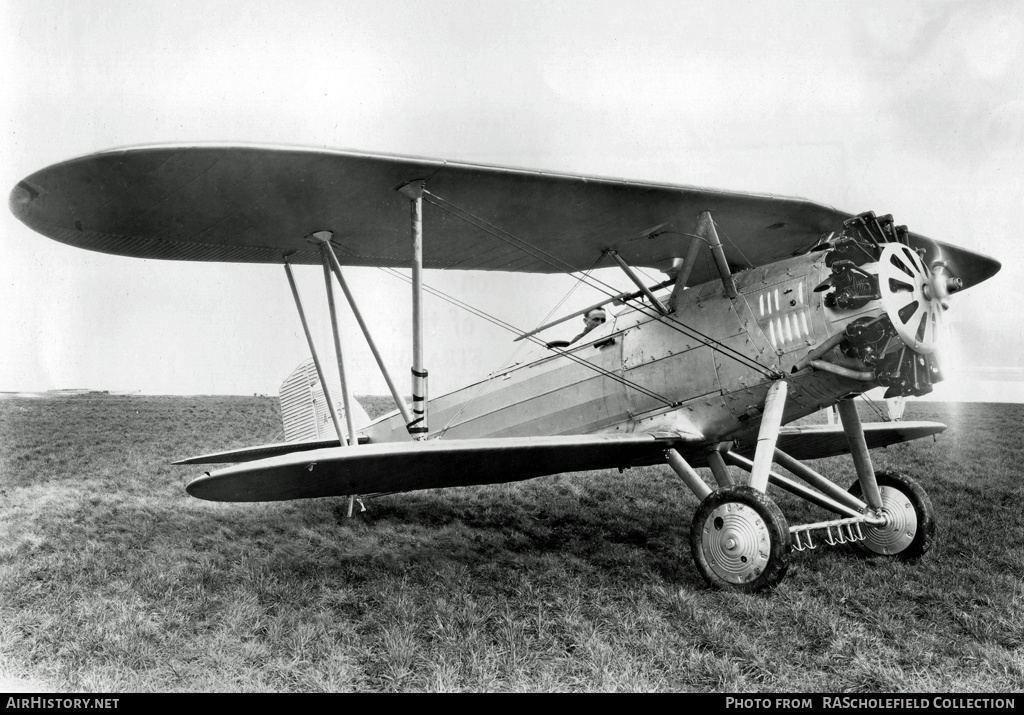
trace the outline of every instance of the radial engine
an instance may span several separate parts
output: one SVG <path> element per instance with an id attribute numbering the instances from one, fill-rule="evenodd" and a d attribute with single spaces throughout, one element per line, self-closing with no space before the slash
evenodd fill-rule
<path id="1" fill-rule="evenodd" d="M 925 250 L 912 247 L 907 226 L 895 226 L 890 215 L 878 217 L 871 211 L 845 221 L 841 235 L 831 239 L 825 262 L 831 273 L 829 278 L 816 287 L 816 291 L 827 291 L 823 301 L 825 306 L 839 312 L 855 311 L 869 306 L 880 308 L 848 322 L 837 347 L 845 358 L 859 361 L 865 369 L 873 371 L 877 383 L 888 388 L 885 397 L 926 395 L 942 377 L 935 354 L 950 296 L 964 286 L 940 257 L 928 263 Z"/>

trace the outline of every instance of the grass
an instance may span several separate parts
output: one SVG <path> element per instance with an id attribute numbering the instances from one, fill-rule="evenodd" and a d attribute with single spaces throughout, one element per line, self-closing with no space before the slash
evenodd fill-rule
<path id="1" fill-rule="evenodd" d="M 696 500 L 665 467 L 563 475 L 514 484 L 394 495 L 369 502 L 367 512 L 348 520 L 346 499 L 235 505 L 195 501 L 182 490 L 197 468 L 169 466 L 179 457 L 277 440 L 281 431 L 276 399 L 254 397 L 155 397 L 90 395 L 0 399 L 0 690 L 100 691 L 457 691 L 1020 692 L 1024 677 L 1024 521 L 1021 515 L 1024 406 L 911 404 L 906 419 L 937 419 L 951 425 L 943 436 L 873 452 L 876 468 L 908 471 L 928 489 L 940 521 L 937 546 L 918 564 L 862 559 L 842 547 L 797 554 L 785 582 L 770 595 L 743 596 L 707 590 L 689 559 L 688 531 Z M 823 513 L 783 494 L 776 497 L 791 522 L 817 520 Z M 850 460 L 837 458 L 816 464 L 843 484 L 854 481 Z M 363 400 L 372 415 L 381 407 Z"/>

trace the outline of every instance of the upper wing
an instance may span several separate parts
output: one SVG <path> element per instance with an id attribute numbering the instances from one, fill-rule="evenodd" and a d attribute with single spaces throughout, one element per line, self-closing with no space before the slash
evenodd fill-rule
<path id="1" fill-rule="evenodd" d="M 632 265 L 663 269 L 685 253 L 702 211 L 711 211 L 722 235 L 728 260 L 737 266 L 762 265 L 791 256 L 823 234 L 838 229 L 850 215 L 808 200 L 402 157 L 337 151 L 211 145 L 144 147 L 104 152 L 50 166 L 20 181 L 10 195 L 10 210 L 31 228 L 53 239 L 84 248 L 133 257 L 207 261 L 280 263 L 286 254 L 292 263 L 320 263 L 319 252 L 306 238 L 316 231 L 333 230 L 335 250 L 342 265 L 405 266 L 410 264 L 408 200 L 395 189 L 412 181 L 426 182 L 424 267 L 557 273 L 589 269 L 606 249 L 614 249 Z M 911 239 L 927 246 L 943 245 L 942 256 L 955 264 L 967 287 L 998 271 L 999 263 L 914 235 Z M 712 279 L 710 267 L 699 261 L 690 277 L 692 285 Z"/>
<path id="2" fill-rule="evenodd" d="M 517 481 L 550 474 L 639 465 L 664 462 L 664 451 L 671 447 L 687 448 L 704 440 L 695 436 L 633 434 L 428 441 L 373 444 L 356 447 L 335 447 L 280 456 L 218 470 L 196 479 L 186 487 L 191 496 L 216 501 L 271 501 L 315 497 L 366 494 Z"/>

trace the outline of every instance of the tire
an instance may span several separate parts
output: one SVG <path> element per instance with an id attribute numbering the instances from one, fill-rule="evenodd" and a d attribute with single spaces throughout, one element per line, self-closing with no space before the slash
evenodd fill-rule
<path id="1" fill-rule="evenodd" d="M 931 501 L 923 488 L 909 476 L 898 472 L 880 472 L 876 476 L 883 503 L 883 510 L 890 522 L 881 527 L 863 526 L 865 540 L 854 543 L 855 551 L 866 556 L 887 556 L 906 561 L 913 561 L 922 557 L 931 547 L 934 541 L 937 526 Z M 859 481 L 850 486 L 849 492 L 863 500 L 863 493 Z"/>
<path id="2" fill-rule="evenodd" d="M 747 486 L 729 486 L 714 491 L 701 502 L 693 518 L 690 534 L 691 551 L 695 565 L 703 578 L 713 588 L 732 592 L 753 593 L 773 588 L 781 582 L 788 570 L 791 540 L 787 521 L 778 506 L 766 495 Z"/>

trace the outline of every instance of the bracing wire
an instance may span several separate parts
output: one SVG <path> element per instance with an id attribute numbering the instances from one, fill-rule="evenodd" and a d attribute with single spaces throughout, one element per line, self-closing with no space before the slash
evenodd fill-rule
<path id="1" fill-rule="evenodd" d="M 438 433 L 438 437 L 442 437 L 456 422 L 469 407 L 482 393 L 487 381 L 480 381 L 480 383 L 469 400 L 465 401 L 442 429 Z M 540 324 L 545 324 L 550 318 L 572 295 L 583 283 L 575 282 L 561 299 L 548 313 L 542 320 Z M 527 345 L 521 341 L 492 374 L 500 374 L 510 365 L 522 349 Z M 588 277 L 600 262 L 603 257 L 602 255 L 585 274 L 584 279 Z M 446 300 L 455 305 L 454 299 L 449 296 Z M 437 291 L 439 298 L 441 292 Z"/>
<path id="2" fill-rule="evenodd" d="M 675 406 L 675 402 L 670 399 L 613 372 L 592 363 L 568 351 L 560 351 L 556 354 L 564 356 L 577 363 L 629 388 L 642 393 L 651 398 L 664 403 L 668 406 Z M 518 335 L 522 333 L 519 328 L 443 292 L 428 286 L 423 285 L 425 291 L 494 324 Z M 379 269 L 407 282 L 412 282 L 409 278 L 398 272 L 386 267 L 379 267 Z M 546 346 L 545 342 L 531 335 L 530 341 L 542 346 Z"/>
<path id="3" fill-rule="evenodd" d="M 497 238 L 526 252 L 562 272 L 574 272 L 573 266 L 530 244 L 526 241 L 447 201 L 429 192 L 424 192 L 424 196 L 434 205 L 471 224 Z M 638 302 L 637 307 L 640 312 L 655 318 L 684 335 L 700 340 L 713 349 L 747 367 L 771 377 L 776 376 L 776 371 L 769 366 L 752 359 L 748 356 L 735 350 L 670 316 L 664 316 L 648 307 L 643 302 Z M 618 293 L 614 287 L 595 277 L 589 285 L 613 298 L 618 297 Z M 482 225 L 473 224 L 474 220 Z M 441 206 L 441 201 L 448 206 Z M 466 216 L 472 217 L 472 222 Z M 582 282 L 583 278 L 576 278 Z"/>
<path id="4" fill-rule="evenodd" d="M 463 209 L 432 193 L 425 191 L 423 195 L 428 202 L 442 210 L 525 252 L 561 272 L 571 274 L 576 271 L 575 267 L 520 238 Z M 751 369 L 771 377 L 777 376 L 777 370 L 725 345 L 721 342 L 683 323 L 676 318 L 661 314 L 641 301 L 636 304 L 640 312 L 660 320 L 671 328 L 689 337 L 699 340 L 709 347 Z M 613 286 L 595 277 L 588 282 L 583 278 L 574 277 L 575 279 L 592 287 L 612 298 L 617 298 L 620 294 Z"/>
<path id="5" fill-rule="evenodd" d="M 589 285 L 587 282 L 593 272 L 604 257 L 602 254 L 584 274 L 581 280 L 575 282 L 562 298 L 547 314 L 540 322 L 541 325 L 547 323 L 550 319 L 572 295 L 581 285 Z"/>
<path id="6" fill-rule="evenodd" d="M 712 217 L 711 219 L 717 230 L 723 235 L 729 243 L 740 255 L 746 262 L 749 267 L 753 268 L 754 264 L 746 256 L 735 242 L 733 242 L 731 238 L 721 225 Z"/>
<path id="7" fill-rule="evenodd" d="M 574 272 L 573 266 L 513 235 L 501 228 L 433 194 L 425 191 L 424 196 L 433 205 L 479 228 L 484 232 L 533 256 L 562 272 Z M 775 375 L 775 371 L 770 367 L 753 360 L 746 355 L 701 332 L 682 323 L 677 319 L 662 315 L 648 307 L 642 302 L 637 302 L 637 309 L 648 316 L 661 321 L 678 332 L 702 342 L 742 365 L 762 373 L 770 377 Z M 610 285 L 596 278 L 588 285 L 611 298 L 618 298 L 618 292 Z"/>
<path id="8" fill-rule="evenodd" d="M 867 403 L 870 408 L 885 422 L 892 421 L 890 417 L 886 415 L 877 407 L 877 403 L 865 393 L 861 393 L 860 398 Z"/>
<path id="9" fill-rule="evenodd" d="M 655 280 L 654 278 L 650 276 L 641 268 L 638 267 L 634 269 L 637 270 L 642 276 L 648 280 L 648 282 L 654 282 Z M 706 254 L 705 253 L 705 258 L 707 258 Z M 725 347 L 724 345 L 721 347 Z M 715 349 L 714 347 L 711 349 Z M 738 247 L 737 250 L 739 250 Z"/>

